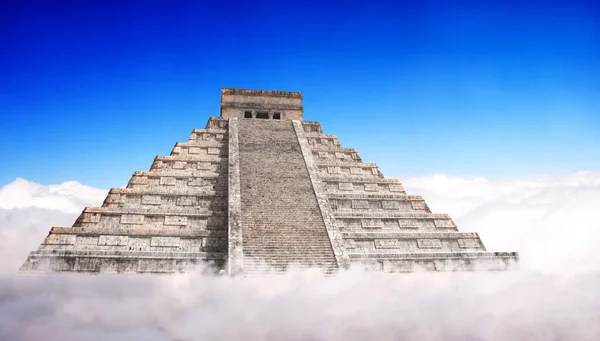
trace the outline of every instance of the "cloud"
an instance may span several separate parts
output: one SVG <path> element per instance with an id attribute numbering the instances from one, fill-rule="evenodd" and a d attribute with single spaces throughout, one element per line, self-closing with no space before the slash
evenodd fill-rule
<path id="1" fill-rule="evenodd" d="M 45 186 L 19 178 L 13 182 L 4 186 L 0 190 L 0 208 L 5 209 L 23 208 L 34 207 L 73 213 L 79 213 L 85 205 L 100 205 L 107 194 L 107 190 L 98 189 L 83 185 L 75 181 L 71 181 L 56 185 L 51 185 Z"/>
<path id="2" fill-rule="evenodd" d="M 557 176 L 541 176 L 523 179 L 507 180 L 494 180 L 481 177 L 473 178 L 463 178 L 444 175 L 434 175 L 426 177 L 403 179 L 408 193 L 417 193 L 423 196 L 433 211 L 450 213 L 461 231 L 478 231 L 487 249 L 497 251 L 519 251 L 521 256 L 521 265 L 537 270 L 563 272 L 587 271 L 600 269 L 600 253 L 595 245 L 600 245 L 600 222 L 596 217 L 596 211 L 600 202 L 600 172 L 589 171 Z"/>
<path id="3" fill-rule="evenodd" d="M 234 339 L 257 340 L 587 340 L 600 339 L 600 282 L 598 238 L 600 227 L 594 214 L 600 201 L 600 173 L 583 172 L 563 176 L 508 180 L 451 177 L 443 175 L 402 179 L 410 194 L 422 194 L 435 212 L 449 212 L 462 230 L 478 231 L 489 250 L 520 251 L 523 265 L 518 271 L 497 273 L 421 273 L 393 275 L 352 270 L 325 279 L 316 271 L 295 272 L 282 276 L 262 278 L 232 278 L 202 275 L 198 273 L 171 276 L 87 275 L 17 276 L 9 274 L 17 268 L 0 270 L 0 340 L 230 340 Z M 0 252 L 8 248 L 28 252 L 32 241 L 39 244 L 51 225 L 63 225 L 74 220 L 77 214 L 34 207 L 0 210 Z"/>

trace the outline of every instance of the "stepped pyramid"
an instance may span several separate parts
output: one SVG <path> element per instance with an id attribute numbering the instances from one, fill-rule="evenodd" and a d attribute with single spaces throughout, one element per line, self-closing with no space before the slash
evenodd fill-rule
<path id="1" fill-rule="evenodd" d="M 222 89 L 220 118 L 209 118 L 205 129 L 195 129 L 187 142 L 177 142 L 169 156 L 157 156 L 149 172 L 135 172 L 125 188 L 112 188 L 101 207 L 86 207 L 72 227 L 53 227 L 38 249 L 31 252 L 21 271 L 130 272 L 166 273 L 186 271 L 203 262 L 216 271 L 225 270 L 229 275 L 282 271 L 295 267 L 317 267 L 328 273 L 355 265 L 388 272 L 478 270 L 505 270 L 518 261 L 517 252 L 487 252 L 477 233 L 461 233 L 447 214 L 432 213 L 421 196 L 407 195 L 399 180 L 385 178 L 374 163 L 363 163 L 355 149 L 342 147 L 335 135 L 324 134 L 319 123 L 303 121 L 302 93 L 296 92 L 232 89 Z"/>

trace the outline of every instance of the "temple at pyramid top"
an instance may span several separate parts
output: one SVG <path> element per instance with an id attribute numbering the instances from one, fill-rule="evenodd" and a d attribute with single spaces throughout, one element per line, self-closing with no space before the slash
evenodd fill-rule
<path id="1" fill-rule="evenodd" d="M 336 135 L 325 134 L 319 122 L 302 121 L 302 94 L 298 92 L 232 89 L 226 88 L 221 91 L 221 116 L 209 118 L 205 129 L 193 129 L 188 141 L 175 143 L 170 155 L 156 156 L 148 171 L 134 172 L 126 187 L 111 189 L 101 207 L 86 207 L 72 226 L 52 227 L 38 249 L 31 253 L 20 270 L 31 272 L 136 272 L 167 273 L 187 271 L 201 265 L 233 275 L 286 271 L 291 268 L 318 268 L 329 274 L 341 268 L 356 267 L 388 272 L 435 271 L 504 270 L 518 262 L 517 252 L 489 252 L 476 232 L 461 232 L 448 214 L 432 212 L 422 196 L 407 194 L 399 180 L 386 178 L 375 163 L 363 161 L 356 149 L 343 147 Z"/>
<path id="2" fill-rule="evenodd" d="M 245 89 L 223 88 L 221 94 L 221 118 L 251 118 L 264 119 L 287 120 L 302 120 L 303 109 L 302 104 L 302 93 L 298 92 L 279 91 L 269 90 L 251 90 Z"/>

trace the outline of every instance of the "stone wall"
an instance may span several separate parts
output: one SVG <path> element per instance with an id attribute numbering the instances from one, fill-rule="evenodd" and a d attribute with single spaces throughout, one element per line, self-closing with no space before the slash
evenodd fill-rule
<path id="1" fill-rule="evenodd" d="M 281 115 L 281 119 L 288 120 L 301 120 L 303 112 L 302 101 L 302 94 L 298 92 L 275 91 L 261 90 L 251 90 L 226 88 L 222 89 L 221 102 L 221 118 L 232 118 L 230 117 L 244 118 L 244 112 L 249 111 L 270 113 L 276 112 Z"/>
<path id="2" fill-rule="evenodd" d="M 227 256 L 228 188 L 228 120 L 211 118 L 205 129 L 193 131 L 188 141 L 177 143 L 169 156 L 157 156 L 149 172 L 135 172 L 125 188 L 112 188 L 101 207 L 86 207 L 72 227 L 54 227 L 37 250 L 32 252 L 21 269 L 27 271 L 131 272 L 167 272 L 184 271 L 204 261 L 214 266 L 215 270 L 223 268 Z"/>
<path id="3" fill-rule="evenodd" d="M 323 184 L 314 188 L 323 192 L 316 195 L 326 197 L 325 209 L 331 212 L 333 223 L 326 224 L 332 236 L 341 235 L 342 243 L 341 249 L 338 253 L 347 255 L 353 264 L 372 269 L 394 272 L 400 271 L 433 270 L 437 271 L 486 269 L 491 270 L 503 270 L 515 263 L 518 258 L 517 253 L 503 253 L 487 252 L 477 233 L 460 233 L 451 218 L 446 214 L 432 213 L 422 197 L 414 195 L 407 195 L 401 183 L 395 179 L 386 179 L 375 164 L 363 162 L 356 150 L 342 147 L 336 136 L 324 134 L 319 122 L 297 122 L 304 130 L 298 134 L 301 143 L 306 145 L 309 151 L 305 152 L 307 163 L 315 163 L 317 182 Z"/>

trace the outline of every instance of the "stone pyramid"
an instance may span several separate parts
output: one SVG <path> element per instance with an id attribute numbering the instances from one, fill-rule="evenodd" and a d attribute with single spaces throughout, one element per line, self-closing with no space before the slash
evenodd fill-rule
<path id="1" fill-rule="evenodd" d="M 216 271 L 224 270 L 230 275 L 279 271 L 297 267 L 317 267 L 329 273 L 341 268 L 359 266 L 388 272 L 478 270 L 506 270 L 519 260 L 516 252 L 487 252 L 477 233 L 461 233 L 447 214 L 432 213 L 421 196 L 407 195 L 399 180 L 385 178 L 374 163 L 363 163 L 355 149 L 341 147 L 336 136 L 324 134 L 319 123 L 303 121 L 302 93 L 295 92 L 233 89 L 222 89 L 220 118 L 209 118 L 205 129 L 194 129 L 188 141 L 176 143 L 170 156 L 156 156 L 149 172 L 135 172 L 125 188 L 112 188 L 101 207 L 86 207 L 72 227 L 53 227 L 38 249 L 30 254 L 20 270 L 50 272 L 64 271 L 87 272 L 144 272 L 165 273 L 186 271 L 203 262 Z"/>

